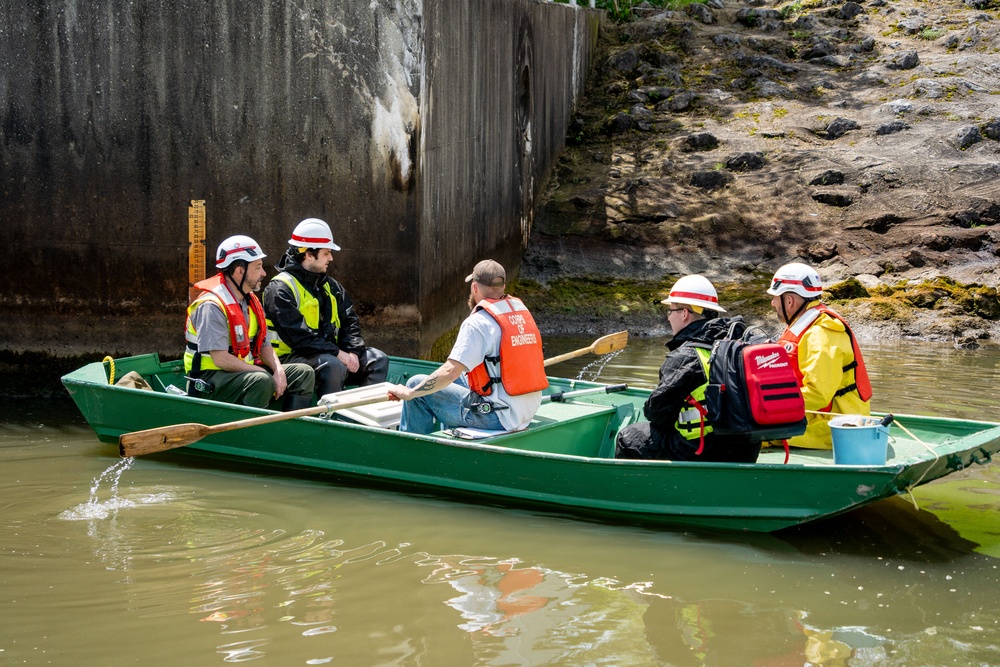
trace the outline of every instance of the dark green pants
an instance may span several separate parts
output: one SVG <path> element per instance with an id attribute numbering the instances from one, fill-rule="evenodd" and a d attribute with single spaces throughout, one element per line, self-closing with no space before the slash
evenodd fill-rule
<path id="1" fill-rule="evenodd" d="M 192 393 L 192 395 L 219 401 L 263 408 L 267 407 L 273 398 L 275 386 L 271 372 L 265 366 L 253 372 L 203 371 L 200 378 L 213 385 L 209 393 Z M 304 363 L 282 364 L 287 380 L 287 386 L 283 397 L 298 397 L 295 405 L 289 407 L 305 407 L 311 400 L 314 388 L 315 378 L 313 369 Z"/>

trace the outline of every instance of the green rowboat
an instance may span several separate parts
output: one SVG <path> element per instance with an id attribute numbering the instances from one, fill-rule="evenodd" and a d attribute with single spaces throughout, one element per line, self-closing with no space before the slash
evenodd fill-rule
<path id="1" fill-rule="evenodd" d="M 889 497 L 977 463 L 987 463 L 1000 448 L 1000 423 L 898 415 L 890 430 L 890 454 L 885 465 L 835 465 L 830 451 L 793 450 L 787 463 L 782 449 L 765 449 L 756 464 L 614 460 L 614 439 L 620 428 L 640 418 L 648 390 L 632 388 L 616 393 L 591 393 L 563 402 L 545 401 L 529 429 L 470 441 L 445 432 L 425 436 L 401 433 L 364 419 L 305 417 L 213 434 L 175 452 L 249 462 L 277 473 L 319 475 L 336 480 L 458 497 L 479 502 L 527 507 L 607 521 L 769 532 L 837 514 Z M 100 441 L 117 445 L 121 434 L 187 422 L 211 425 L 273 414 L 269 411 L 172 394 L 166 387 L 184 387 L 181 362 L 161 362 L 155 353 L 114 360 L 116 378 L 134 370 L 150 384 L 152 391 L 109 384 L 113 368 L 108 361 L 89 364 L 63 377 L 62 381 Z M 433 371 L 435 363 L 392 357 L 389 382 L 399 383 L 416 374 Z M 578 391 L 603 385 L 553 377 L 547 393 Z"/>

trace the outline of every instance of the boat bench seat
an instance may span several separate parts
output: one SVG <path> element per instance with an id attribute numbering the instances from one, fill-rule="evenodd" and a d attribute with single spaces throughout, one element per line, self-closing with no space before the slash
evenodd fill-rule
<path id="1" fill-rule="evenodd" d="M 613 457 L 614 439 L 619 427 L 635 418 L 630 404 L 619 408 L 582 401 L 561 402 L 543 402 L 527 429 L 515 432 L 477 432 L 473 429 L 445 430 L 430 434 L 435 437 L 476 441 L 487 444 L 535 451 L 593 457 Z M 336 418 L 370 426 L 393 429 L 398 427 L 402 408 L 402 402 L 382 402 L 337 412 Z M 392 383 L 388 382 L 365 387 L 346 390 L 335 395 L 338 400 L 356 400 L 384 395 Z M 546 430 L 552 433 L 541 437 Z"/>
<path id="2" fill-rule="evenodd" d="M 527 428 L 520 431 L 506 432 L 475 440 L 484 444 L 541 452 L 593 457 L 612 457 L 614 450 L 614 439 L 622 417 L 615 407 L 582 402 L 548 403 L 543 403 Z M 460 437 L 451 430 L 435 432 L 434 436 L 455 439 Z"/>

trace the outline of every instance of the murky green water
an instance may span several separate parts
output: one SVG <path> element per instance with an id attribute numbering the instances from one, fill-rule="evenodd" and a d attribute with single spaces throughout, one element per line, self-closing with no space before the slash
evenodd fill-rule
<path id="1" fill-rule="evenodd" d="M 0 665 L 219 665 L 250 660 L 259 665 L 862 665 L 1000 665 L 1000 467 L 995 463 L 920 488 L 916 494 L 920 510 L 901 497 L 838 518 L 769 536 L 702 534 L 612 526 L 410 495 L 275 477 L 187 461 L 181 452 L 124 463 L 92 435 L 69 401 L 7 404 L 0 425 Z M 1000 382 L 1000 353 L 993 349 L 959 351 L 947 346 L 910 342 L 867 348 L 879 410 L 999 420 L 995 388 Z M 579 359 L 560 366 L 560 374 L 590 378 L 603 362 L 600 380 L 652 384 L 663 355 L 662 341 L 633 339 L 626 351 L 609 360 Z M 549 355 L 588 345 L 590 340 L 549 341 Z"/>

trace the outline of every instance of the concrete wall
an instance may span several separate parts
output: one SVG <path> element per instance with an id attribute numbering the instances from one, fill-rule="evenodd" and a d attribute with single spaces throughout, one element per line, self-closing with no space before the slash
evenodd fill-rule
<path id="1" fill-rule="evenodd" d="M 249 233 L 277 260 L 296 221 L 313 215 L 328 220 L 341 247 L 331 272 L 345 284 L 365 318 L 366 339 L 394 354 L 417 354 L 459 320 L 467 291 L 461 279 L 478 259 L 487 255 L 516 266 L 530 226 L 533 202 L 561 146 L 574 99 L 582 89 L 600 18 L 596 12 L 529 0 L 377 0 L 120 0 L 0 0 L 0 262 L 9 272 L 0 312 L 6 327 L 0 353 L 39 351 L 55 355 L 156 352 L 179 355 L 188 288 L 188 205 L 191 199 L 206 199 L 209 261 L 219 241 L 233 233 Z"/>

